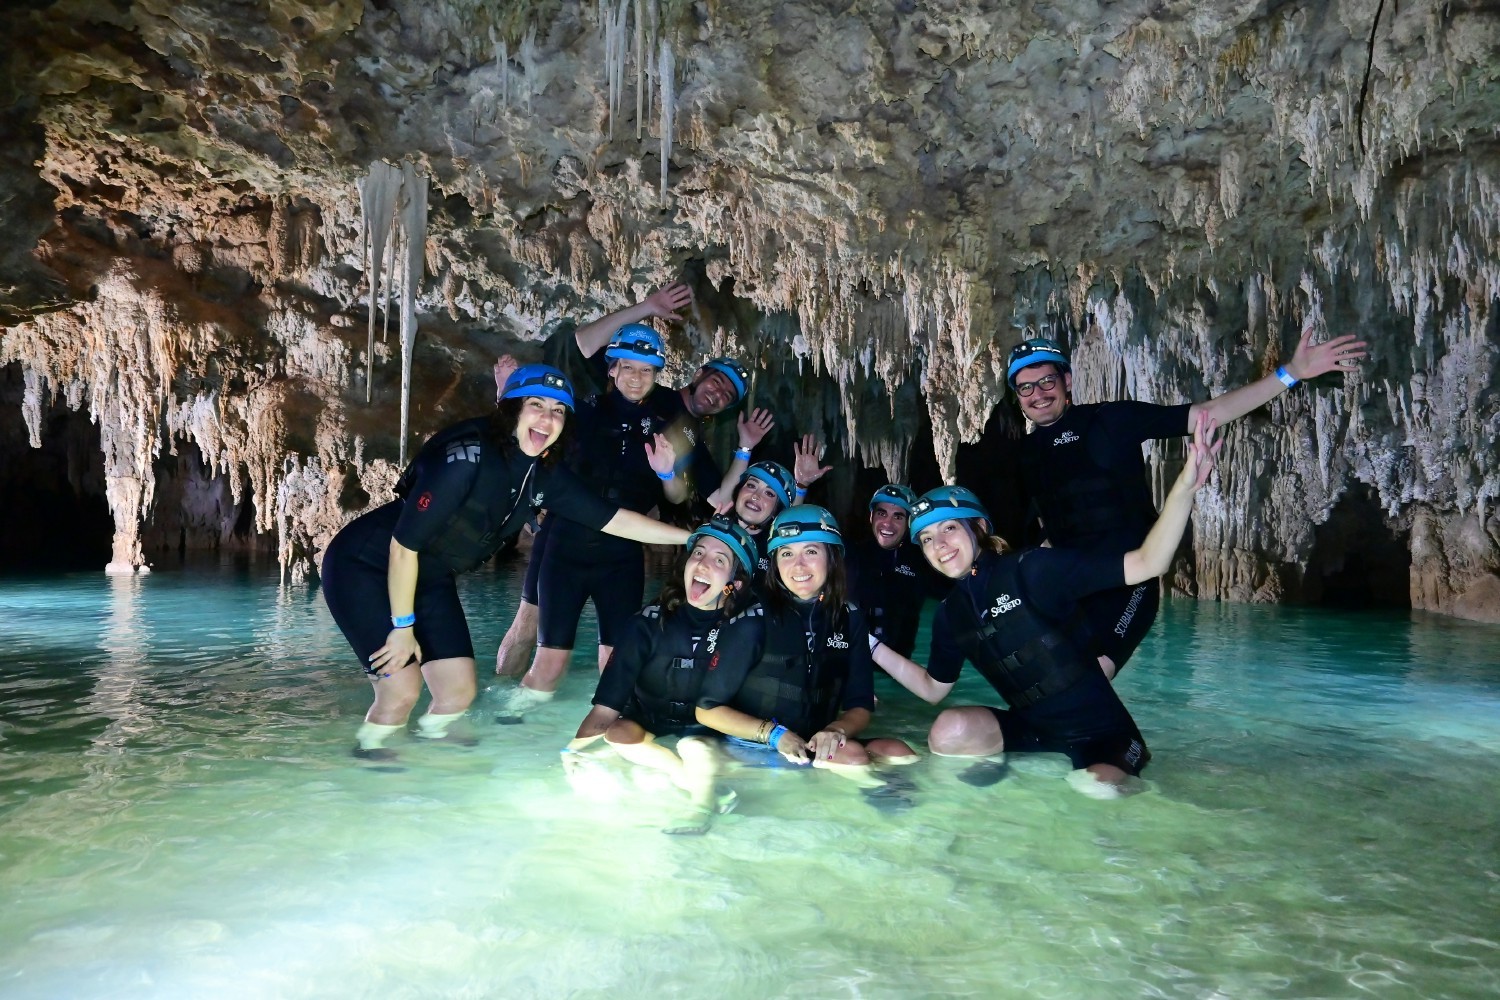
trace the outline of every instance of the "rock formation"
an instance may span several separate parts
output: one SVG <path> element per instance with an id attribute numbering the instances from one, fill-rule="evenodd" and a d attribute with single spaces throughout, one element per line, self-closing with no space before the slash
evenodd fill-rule
<path id="1" fill-rule="evenodd" d="M 493 354 L 539 339 L 556 321 L 618 307 L 683 274 L 699 293 L 692 321 L 671 335 L 680 373 L 710 351 L 731 349 L 755 362 L 760 389 L 847 454 L 899 476 L 919 445 L 947 476 L 984 426 L 1021 429 L 1000 377 L 1005 352 L 1032 331 L 1064 339 L 1077 353 L 1076 397 L 1182 401 L 1229 389 L 1275 368 L 1306 322 L 1325 332 L 1363 331 L 1374 351 L 1361 373 L 1304 386 L 1230 429 L 1229 457 L 1195 524 L 1192 552 L 1174 582 L 1195 594 L 1249 600 L 1315 599 L 1337 573 L 1368 577 L 1408 570 L 1412 606 L 1500 621 L 1500 401 L 1500 13 L 1492 5 L 1374 0 L 1279 4 L 1062 1 L 997 5 L 968 0 L 831 2 L 389 0 L 239 4 L 218 0 L 29 0 L 0 15 L 12 45 L 5 59 L 7 144 L 0 151 L 0 217 L 10 238 L 0 254 L 0 359 L 23 401 L 10 433 L 42 447 L 46 415 L 68 406 L 97 423 L 104 495 L 115 524 L 112 569 L 144 566 L 153 537 L 195 545 L 228 538 L 245 518 L 299 574 L 350 512 L 386 496 L 404 447 L 487 402 Z M 395 173 L 419 193 L 400 217 L 380 179 Z M 1171 447 L 1152 457 L 1160 483 L 1172 473 Z"/>

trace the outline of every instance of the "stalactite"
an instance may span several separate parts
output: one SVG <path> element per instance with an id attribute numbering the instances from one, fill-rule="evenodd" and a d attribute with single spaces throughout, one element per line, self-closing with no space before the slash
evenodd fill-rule
<path id="1" fill-rule="evenodd" d="M 403 258 L 401 316 L 402 376 L 399 450 L 400 464 L 405 465 L 408 439 L 412 368 L 412 359 L 417 329 L 415 306 L 416 291 L 423 274 L 426 246 L 428 177 L 417 173 L 414 165 L 407 161 L 402 166 L 401 200 L 397 211 L 405 249 Z"/>
<path id="2" fill-rule="evenodd" d="M 362 256 L 368 283 L 368 331 L 365 376 L 366 402 L 372 399 L 375 324 L 387 243 L 390 238 L 401 181 L 400 168 L 378 161 L 370 164 L 367 174 L 356 181 L 360 199 Z"/>
<path id="3" fill-rule="evenodd" d="M 664 37 L 660 44 L 660 56 L 658 62 L 661 102 L 660 199 L 666 202 L 669 166 L 672 149 L 675 114 L 675 58 L 669 41 Z"/>

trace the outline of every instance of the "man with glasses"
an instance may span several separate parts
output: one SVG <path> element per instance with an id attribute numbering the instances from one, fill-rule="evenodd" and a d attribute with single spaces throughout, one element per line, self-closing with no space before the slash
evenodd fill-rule
<path id="1" fill-rule="evenodd" d="M 1187 436 L 1201 411 L 1218 427 L 1237 419 L 1305 380 L 1339 369 L 1349 372 L 1366 354 L 1365 343 L 1348 334 L 1313 345 L 1311 325 L 1304 329 L 1291 359 L 1274 373 L 1203 402 L 1168 406 L 1130 400 L 1072 405 L 1070 359 L 1060 344 L 1044 337 L 1026 340 L 1010 352 L 1006 377 L 1019 398 L 1022 413 L 1033 426 L 1021 445 L 1021 479 L 1050 544 L 1069 548 L 1128 551 L 1139 546 L 1157 515 L 1146 476 L 1142 445 L 1147 440 Z M 1099 592 L 1079 602 L 1092 628 L 1090 649 L 1111 679 L 1136 650 L 1157 614 L 1160 598 L 1159 579 L 1137 585 Z"/>

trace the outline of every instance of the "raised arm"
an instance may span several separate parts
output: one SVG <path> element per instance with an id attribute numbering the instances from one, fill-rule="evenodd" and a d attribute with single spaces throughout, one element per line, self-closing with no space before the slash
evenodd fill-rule
<path id="1" fill-rule="evenodd" d="M 924 667 L 901 655 L 881 641 L 872 651 L 872 660 L 899 684 L 924 701 L 934 705 L 942 701 L 952 689 L 954 684 L 935 681 Z"/>
<path id="2" fill-rule="evenodd" d="M 824 450 L 812 433 L 805 435 L 800 443 L 794 444 L 794 457 L 793 474 L 797 490 L 793 505 L 805 503 L 805 495 L 810 486 L 832 470 L 832 466 L 819 465 Z"/>
<path id="3" fill-rule="evenodd" d="M 677 282 L 659 289 L 637 304 L 607 315 L 578 328 L 574 335 L 581 353 L 585 357 L 591 357 L 606 346 L 615 332 L 625 325 L 653 317 L 676 321 L 682 319 L 679 311 L 692 303 L 692 291 L 685 283 Z"/>
<path id="4" fill-rule="evenodd" d="M 1359 360 L 1366 356 L 1366 342 L 1356 339 L 1356 335 L 1343 335 L 1318 344 L 1312 344 L 1313 328 L 1310 324 L 1304 327 L 1293 355 L 1283 369 L 1296 382 L 1313 378 L 1338 368 L 1346 370 L 1356 367 Z M 1272 373 L 1261 379 L 1203 402 L 1192 404 L 1188 427 L 1195 427 L 1199 414 L 1205 414 L 1220 427 L 1260 407 L 1289 388 L 1281 379 L 1278 373 Z"/>
<path id="5" fill-rule="evenodd" d="M 1125 554 L 1123 566 L 1126 585 L 1133 585 L 1159 576 L 1167 571 L 1187 524 L 1196 492 L 1208 480 L 1223 441 L 1215 439 L 1216 425 L 1202 412 L 1196 418 L 1193 435 L 1182 471 L 1174 482 L 1156 521 L 1140 547 Z"/>
<path id="6" fill-rule="evenodd" d="M 717 488 L 704 499 L 717 510 L 726 498 L 731 499 L 740 478 L 748 468 L 752 451 L 775 425 L 774 415 L 768 409 L 758 408 L 749 414 L 741 413 L 737 421 L 738 446 L 733 459 Z"/>

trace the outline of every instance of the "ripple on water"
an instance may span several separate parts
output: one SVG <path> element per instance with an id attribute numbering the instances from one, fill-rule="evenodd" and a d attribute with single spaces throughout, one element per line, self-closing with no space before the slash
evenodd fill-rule
<path id="1" fill-rule="evenodd" d="M 715 998 L 798 996 L 1211 997 L 1495 994 L 1500 947 L 1480 930 L 1492 922 L 1500 791 L 1490 760 L 1500 744 L 1498 633 L 1273 609 L 1169 604 L 1119 686 L 1156 752 L 1145 795 L 1099 803 L 1068 792 L 1064 758 L 1014 757 L 1009 777 L 989 789 L 961 783 L 965 762 L 928 758 L 909 771 L 916 808 L 892 816 L 874 811 L 851 785 L 825 773 L 734 772 L 740 807 L 703 838 L 669 838 L 658 831 L 681 800 L 624 767 L 598 800 L 570 789 L 556 750 L 587 709 L 589 672 L 583 656 L 557 701 L 519 727 L 470 723 L 479 745 L 469 749 L 396 739 L 400 773 L 373 772 L 348 756 L 369 693 L 320 603 L 265 579 L 158 575 L 126 585 L 66 580 L 57 598 L 84 636 L 29 626 L 0 691 L 0 970 L 8 997 L 109 996 L 245 996 L 696 996 L 709 968 Z M 494 649 L 514 601 L 514 577 L 481 573 L 464 581 L 479 648 Z M 879 727 L 921 744 L 931 713 L 925 705 L 883 686 Z M 954 701 L 986 703 L 984 687 L 966 675 Z M 18 598 L 0 582 L 0 611 Z"/>

